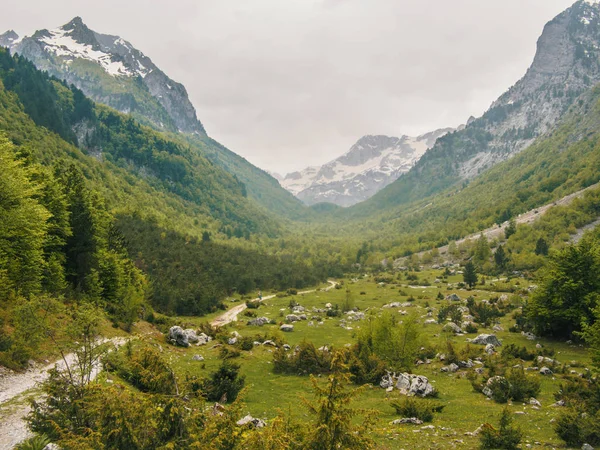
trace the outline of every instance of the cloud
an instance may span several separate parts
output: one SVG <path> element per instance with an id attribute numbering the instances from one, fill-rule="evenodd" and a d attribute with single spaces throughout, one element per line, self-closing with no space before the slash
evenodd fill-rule
<path id="1" fill-rule="evenodd" d="M 481 115 L 491 102 L 522 76 L 534 57 L 536 41 L 545 23 L 571 4 L 570 0 L 272 0 L 182 0 L 175 2 L 131 0 L 95 2 L 22 0 L 5 7 L 0 22 L 0 27 L 30 33 L 36 29 L 57 27 L 79 14 L 94 31 L 121 35 L 153 59 L 168 75 L 185 85 L 210 135 L 262 168 L 283 172 L 323 163 L 340 155 L 364 134 L 417 134 L 466 122 L 470 115 Z"/>

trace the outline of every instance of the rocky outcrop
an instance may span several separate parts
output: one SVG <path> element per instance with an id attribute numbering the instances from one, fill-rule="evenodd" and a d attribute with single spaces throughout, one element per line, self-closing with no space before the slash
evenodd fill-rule
<path id="1" fill-rule="evenodd" d="M 467 343 L 468 342 L 479 345 L 485 345 L 487 351 L 487 345 L 491 344 L 492 346 L 497 347 L 502 345 L 498 338 L 495 335 L 491 334 L 480 334 L 480 335 L 473 339 L 467 339 Z"/>
<path id="2" fill-rule="evenodd" d="M 402 395 L 425 397 L 433 395 L 435 390 L 426 377 L 419 375 L 404 373 L 397 374 L 388 372 L 382 379 L 380 383 L 380 387 L 389 390 L 397 389 Z"/>

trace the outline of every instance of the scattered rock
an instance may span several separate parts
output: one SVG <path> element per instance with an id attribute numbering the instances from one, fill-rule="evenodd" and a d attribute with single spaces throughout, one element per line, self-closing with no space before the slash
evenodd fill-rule
<path id="1" fill-rule="evenodd" d="M 172 344 L 177 345 L 184 347 L 189 347 L 189 343 L 187 335 L 181 327 L 177 326 L 174 326 L 169 329 L 168 339 Z"/>
<path id="2" fill-rule="evenodd" d="M 183 331 L 186 335 L 188 339 L 188 343 L 192 344 L 197 343 L 198 343 L 199 339 L 199 338 L 196 334 L 195 330 L 191 329 L 187 329 Z"/>
<path id="3" fill-rule="evenodd" d="M 204 357 L 200 355 L 197 354 L 192 357 L 192 360 L 197 361 L 204 361 Z"/>
<path id="4" fill-rule="evenodd" d="M 274 341 L 270 340 L 266 340 L 261 344 L 264 346 L 268 346 L 277 347 L 277 345 Z"/>
<path id="5" fill-rule="evenodd" d="M 423 421 L 417 418 L 413 417 L 411 418 L 405 418 L 397 419 L 391 422 L 391 424 L 395 425 L 402 424 L 412 424 L 419 425 L 423 424 Z"/>
<path id="6" fill-rule="evenodd" d="M 479 345 L 484 345 L 491 344 L 495 346 L 496 347 L 501 346 L 501 343 L 495 335 L 491 334 L 480 334 L 480 335 L 473 339 L 467 339 L 467 343 L 468 342 Z"/>
<path id="7" fill-rule="evenodd" d="M 428 319 L 424 321 L 424 324 L 435 324 L 438 322 L 434 319 Z"/>
<path id="8" fill-rule="evenodd" d="M 442 372 L 453 373 L 457 371 L 458 371 L 459 367 L 457 364 L 451 363 L 452 364 L 442 367 L 441 370 Z"/>
<path id="9" fill-rule="evenodd" d="M 448 322 L 450 323 L 445 324 L 443 328 L 443 331 L 454 332 L 452 333 L 458 334 L 462 334 L 463 332 L 461 328 L 456 324 L 452 322 Z"/>
<path id="10" fill-rule="evenodd" d="M 57 444 L 53 443 L 49 443 L 42 449 L 45 450 L 60 450 L 60 448 Z"/>
<path id="11" fill-rule="evenodd" d="M 485 348 L 485 352 L 490 355 L 494 354 L 495 352 L 495 346 L 492 344 L 487 344 Z"/>
<path id="12" fill-rule="evenodd" d="M 529 332 L 522 332 L 521 334 L 529 340 L 531 340 L 532 341 L 537 339 L 537 338 L 533 333 Z"/>
<path id="13" fill-rule="evenodd" d="M 300 321 L 300 319 L 297 315 L 293 314 L 290 314 L 286 316 L 286 320 L 289 322 L 295 322 Z"/>
<path id="14" fill-rule="evenodd" d="M 294 326 L 290 324 L 283 324 L 282 326 L 281 324 L 280 330 L 284 332 L 291 332 L 294 330 Z"/>
<path id="15" fill-rule="evenodd" d="M 248 321 L 248 323 L 247 324 L 251 326 L 262 326 L 269 323 L 270 321 L 270 319 L 266 317 L 259 317 Z"/>
<path id="16" fill-rule="evenodd" d="M 266 426 L 266 422 L 264 420 L 255 418 L 254 418 L 249 414 L 235 423 L 239 426 L 246 426 L 250 428 L 261 428 Z"/>
<path id="17" fill-rule="evenodd" d="M 594 450 L 594 448 L 589 444 L 585 443 L 583 444 L 581 449 L 584 450 Z"/>
<path id="18" fill-rule="evenodd" d="M 500 332 L 504 331 L 503 327 L 500 325 L 494 325 L 494 327 L 492 329 L 493 331 Z"/>
<path id="19" fill-rule="evenodd" d="M 461 298 L 456 294 L 454 293 L 447 296 L 446 295 L 446 300 L 455 301 L 461 301 Z"/>
<path id="20" fill-rule="evenodd" d="M 529 402 L 529 404 L 535 406 L 540 407 L 542 406 L 541 402 L 540 402 L 536 399 L 535 398 L 531 398 Z"/>
<path id="21" fill-rule="evenodd" d="M 233 337 L 228 339 L 228 344 L 230 345 L 234 345 L 238 342 L 238 338 L 237 337 Z"/>
<path id="22" fill-rule="evenodd" d="M 552 370 L 551 370 L 547 367 L 542 367 L 539 372 L 543 375 L 551 375 L 553 374 Z"/>
<path id="23" fill-rule="evenodd" d="M 564 400 L 560 400 L 550 406 L 557 407 L 564 407 L 566 403 L 565 402 Z"/>
<path id="24" fill-rule="evenodd" d="M 287 351 L 291 350 L 291 346 L 288 344 L 284 344 L 283 347 L 284 350 Z"/>
<path id="25" fill-rule="evenodd" d="M 394 388 L 398 389 L 402 395 L 426 397 L 434 393 L 434 387 L 429 382 L 427 378 L 423 376 L 405 373 L 395 374 L 388 373 L 381 379 L 380 386 L 385 389 Z"/>

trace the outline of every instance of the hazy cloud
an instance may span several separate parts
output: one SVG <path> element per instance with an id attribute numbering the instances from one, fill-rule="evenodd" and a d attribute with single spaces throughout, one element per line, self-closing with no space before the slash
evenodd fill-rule
<path id="1" fill-rule="evenodd" d="M 523 75 L 533 59 L 536 41 L 546 23 L 571 4 L 573 0 L 196 0 L 154 1 L 131 0 L 88 2 L 77 0 L 22 0 L 5 5 L 0 20 L 0 29 L 14 29 L 20 34 L 30 34 L 37 29 L 58 27 L 79 14 L 91 29 L 123 37 L 153 59 L 167 74 L 187 87 L 192 101 L 209 134 L 260 167 L 281 172 L 300 169 L 308 165 L 321 164 L 340 155 L 364 134 L 413 135 L 466 122 L 470 115 L 480 116 L 492 101 Z"/>

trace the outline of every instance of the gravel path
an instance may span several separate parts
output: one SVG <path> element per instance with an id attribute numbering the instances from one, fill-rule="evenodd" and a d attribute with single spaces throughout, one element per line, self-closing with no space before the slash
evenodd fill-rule
<path id="1" fill-rule="evenodd" d="M 48 378 L 48 371 L 56 366 L 60 369 L 65 369 L 65 360 L 60 360 L 54 363 L 38 366 L 21 373 L 14 372 L 0 367 L 0 450 L 11 450 L 20 442 L 31 436 L 30 432 L 27 428 L 24 418 L 30 411 L 28 398 L 42 395 L 37 389 L 37 385 Z M 126 341 L 122 338 L 116 338 L 105 341 L 111 341 L 117 348 Z M 75 361 L 75 354 L 69 354 L 64 358 L 71 367 Z M 96 377 L 102 367 L 98 366 L 92 371 L 92 378 Z"/>
<path id="2" fill-rule="evenodd" d="M 215 327 L 220 327 L 237 320 L 237 316 L 247 308 L 246 304 L 245 302 L 230 309 L 212 321 L 211 325 Z M 271 296 L 266 296 L 261 299 L 260 298 L 256 298 L 250 301 L 263 301 L 271 299 L 276 297 L 276 295 L 269 295 Z M 324 289 L 324 291 L 328 291 L 336 286 L 338 283 L 330 280 L 327 282 L 331 285 Z M 301 291 L 296 295 L 301 295 L 316 292 L 316 288 L 311 290 Z"/>

